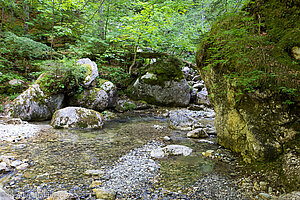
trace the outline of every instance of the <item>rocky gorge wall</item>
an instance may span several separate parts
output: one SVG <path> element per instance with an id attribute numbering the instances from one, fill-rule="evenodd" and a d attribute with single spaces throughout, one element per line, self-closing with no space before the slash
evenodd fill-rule
<path id="1" fill-rule="evenodd" d="M 215 122 L 219 144 L 241 155 L 247 163 L 256 162 L 276 161 L 286 182 L 291 190 L 299 188 L 300 176 L 300 147 L 300 129 L 299 58 L 293 50 L 299 48 L 300 44 L 299 31 L 299 25 L 295 22 L 299 20 L 299 5 L 289 0 L 280 2 L 273 0 L 263 1 L 259 0 L 244 6 L 244 12 L 230 15 L 218 21 L 212 28 L 208 37 L 202 41 L 196 56 L 197 66 L 208 90 L 211 103 L 216 113 Z M 257 23 L 262 23 L 258 28 Z"/>

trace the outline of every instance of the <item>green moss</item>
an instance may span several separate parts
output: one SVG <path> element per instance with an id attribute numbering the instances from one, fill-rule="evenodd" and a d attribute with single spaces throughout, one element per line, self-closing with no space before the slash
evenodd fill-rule
<path id="1" fill-rule="evenodd" d="M 208 35 L 200 44 L 196 57 L 198 67 L 204 77 L 212 71 L 214 71 L 213 78 L 216 87 L 212 87 L 212 83 L 207 82 L 210 92 L 222 96 L 226 96 L 226 88 L 229 87 L 235 90 L 236 101 L 239 101 L 242 97 L 259 90 L 259 91 L 270 90 L 274 93 L 280 94 L 282 102 L 291 103 L 295 103 L 300 94 L 299 77 L 300 61 L 295 59 L 291 51 L 294 46 L 300 46 L 300 11 L 293 0 L 280 1 L 274 0 L 257 0 L 246 5 L 243 12 L 230 14 L 216 21 Z"/>
<path id="2" fill-rule="evenodd" d="M 173 80 L 178 81 L 184 79 L 184 75 L 181 69 L 183 65 L 181 61 L 178 58 L 174 57 L 168 57 L 170 58 L 160 60 L 155 63 L 149 68 L 148 72 L 154 74 L 156 78 L 148 79 L 143 79 L 144 82 L 148 84 L 164 86 L 164 82 L 167 81 L 171 81 Z"/>

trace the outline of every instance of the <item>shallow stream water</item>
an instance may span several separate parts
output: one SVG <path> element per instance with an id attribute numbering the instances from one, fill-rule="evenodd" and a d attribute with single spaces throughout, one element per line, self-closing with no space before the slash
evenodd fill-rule
<path id="1" fill-rule="evenodd" d="M 146 188 L 148 195 L 142 197 L 136 196 L 137 199 L 176 199 L 179 197 L 182 199 L 206 199 L 204 189 L 199 186 L 200 182 L 204 180 L 208 181 L 206 186 L 202 183 L 206 188 L 215 183 L 215 189 L 218 190 L 219 184 L 227 184 L 233 182 L 233 178 L 229 175 L 235 172 L 234 166 L 228 163 L 209 158 L 203 156 L 202 153 L 208 150 L 227 152 L 216 144 L 200 143 L 195 140 L 185 138 L 186 132 L 168 129 L 168 119 L 160 115 L 156 115 L 152 113 L 138 112 L 122 115 L 118 120 L 106 122 L 102 130 L 90 130 L 86 131 L 78 130 L 60 130 L 46 129 L 33 138 L 28 140 L 21 141 L 14 143 L 7 143 L 0 146 L 0 154 L 13 155 L 17 159 L 24 161 L 31 165 L 28 169 L 21 171 L 16 171 L 4 176 L 0 179 L 0 183 L 4 184 L 4 189 L 15 197 L 15 199 L 45 199 L 52 193 L 56 191 L 65 190 L 74 194 L 77 199 L 96 199 L 90 187 L 95 178 L 84 174 L 86 170 L 104 169 L 115 164 L 121 156 L 136 148 L 155 140 L 163 142 L 165 145 L 170 144 L 180 144 L 188 146 L 193 149 L 193 153 L 187 157 L 170 157 L 156 161 L 160 166 L 160 172 L 151 188 Z M 210 188 L 208 193 L 212 192 L 215 194 L 207 194 L 208 200 L 211 195 L 219 195 Z M 173 140 L 167 141 L 163 140 L 163 136 L 168 136 Z M 227 195 L 230 200 L 230 195 L 234 195 L 238 197 L 234 192 L 230 191 Z M 209 138 L 210 141 L 216 142 L 216 138 Z"/>

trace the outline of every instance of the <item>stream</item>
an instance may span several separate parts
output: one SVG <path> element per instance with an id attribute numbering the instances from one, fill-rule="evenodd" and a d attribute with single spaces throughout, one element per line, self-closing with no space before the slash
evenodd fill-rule
<path id="1" fill-rule="evenodd" d="M 37 124 L 48 127 L 32 138 L 12 143 L 4 143 L 0 145 L 0 155 L 12 155 L 15 159 L 20 160 L 29 164 L 28 169 L 11 172 L 0 177 L 0 185 L 2 184 L 5 191 L 10 194 L 16 199 L 47 199 L 53 192 L 66 190 L 74 195 L 76 199 L 96 199 L 91 184 L 97 182 L 104 187 L 112 189 L 116 192 L 116 199 L 250 199 L 236 183 L 238 176 L 237 159 L 228 151 L 217 145 L 216 136 L 207 137 L 208 142 L 199 142 L 199 139 L 190 139 L 185 136 L 187 131 L 172 130 L 168 126 L 168 118 L 157 111 L 136 111 L 122 114 L 117 120 L 107 121 L 102 130 L 67 130 L 63 129 L 55 130 L 50 127 L 47 122 Z M 188 146 L 194 150 L 190 156 L 172 156 L 160 159 L 151 159 L 149 155 L 151 150 L 171 144 L 178 144 Z M 211 150 L 217 153 L 220 157 L 213 158 L 204 155 L 207 150 Z M 87 170 L 101 170 L 101 174 L 92 175 L 87 173 Z M 165 136 L 169 136 L 171 140 L 164 140 Z"/>

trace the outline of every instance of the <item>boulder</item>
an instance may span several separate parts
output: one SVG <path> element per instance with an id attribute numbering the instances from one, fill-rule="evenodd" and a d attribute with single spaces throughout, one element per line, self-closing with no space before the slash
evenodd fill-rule
<path id="1" fill-rule="evenodd" d="M 102 128 L 103 124 L 103 117 L 99 112 L 89 109 L 78 107 L 66 107 L 55 112 L 51 121 L 51 126 L 55 128 L 76 128 L 93 129 Z"/>
<path id="2" fill-rule="evenodd" d="M 184 130 L 193 130 L 196 128 L 204 128 L 208 125 L 213 126 L 214 120 L 213 115 L 214 117 L 214 111 L 206 108 L 206 110 L 200 111 L 193 111 L 184 109 L 178 110 L 174 110 L 169 112 L 169 118 L 170 116 L 169 123 L 169 127 L 173 129 Z"/>
<path id="3" fill-rule="evenodd" d="M 36 82 L 25 91 L 16 98 L 12 103 L 10 114 L 11 116 L 20 118 L 27 121 L 41 121 L 45 120 L 50 119 L 55 110 L 59 109 L 63 106 L 64 95 L 62 94 L 51 95 L 47 95 L 41 90 L 40 85 Z M 43 76 L 41 74 L 40 78 Z"/>
<path id="4" fill-rule="evenodd" d="M 85 79 L 83 84 L 85 85 L 83 86 L 88 86 L 95 80 L 98 75 L 98 70 L 97 65 L 96 63 L 91 61 L 90 59 L 86 58 L 82 59 L 81 59 L 76 62 L 78 64 L 79 64 L 83 65 L 88 68 L 88 71 L 87 71 Z"/>
<path id="5" fill-rule="evenodd" d="M 144 75 L 137 79 L 133 86 L 133 90 L 132 94 L 133 98 L 146 101 L 148 103 L 157 105 L 174 106 L 187 106 L 190 101 L 190 88 L 181 70 L 182 63 L 178 59 L 174 58 L 169 58 L 165 60 L 161 60 L 156 62 L 150 66 L 148 72 Z"/>
<path id="6" fill-rule="evenodd" d="M 186 146 L 180 145 L 168 145 L 168 146 L 161 148 L 162 147 L 152 150 L 150 154 L 152 158 L 163 158 L 169 156 L 176 156 L 180 155 L 187 156 L 191 154 L 192 153 L 192 149 Z"/>
<path id="7" fill-rule="evenodd" d="M 106 80 L 100 79 L 97 86 L 99 87 L 107 93 L 108 97 L 108 103 L 107 107 L 112 108 L 116 106 L 117 101 L 118 97 L 117 88 L 112 82 Z"/>
<path id="8" fill-rule="evenodd" d="M 97 111 L 101 111 L 107 108 L 109 100 L 108 94 L 103 90 L 99 88 L 90 88 L 92 89 L 87 89 L 83 90 L 80 94 L 77 94 L 71 97 L 68 104 L 71 106 L 75 106 L 82 107 L 95 110 Z"/>

